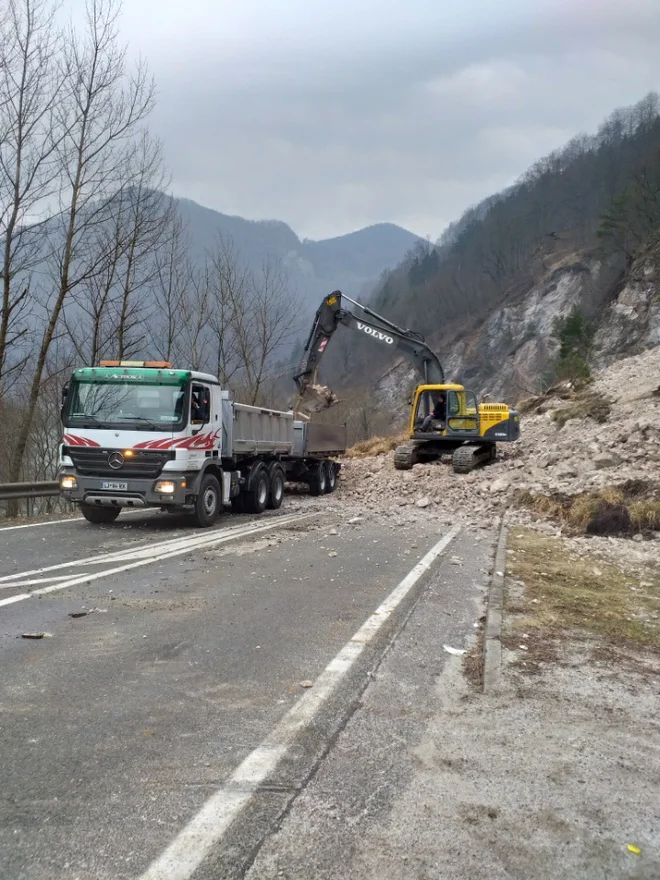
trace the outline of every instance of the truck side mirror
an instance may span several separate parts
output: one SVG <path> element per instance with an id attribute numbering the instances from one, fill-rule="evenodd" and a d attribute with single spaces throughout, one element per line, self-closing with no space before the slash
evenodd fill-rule
<path id="1" fill-rule="evenodd" d="M 69 391 L 69 385 L 65 384 L 62 389 L 61 397 L 60 420 L 63 421 L 64 415 L 64 408 L 68 397 Z"/>

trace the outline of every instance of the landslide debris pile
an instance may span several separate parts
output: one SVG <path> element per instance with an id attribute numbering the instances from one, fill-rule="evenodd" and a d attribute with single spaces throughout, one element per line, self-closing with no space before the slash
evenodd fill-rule
<path id="1" fill-rule="evenodd" d="M 339 489 L 333 496 L 311 504 L 332 505 L 346 517 L 365 515 L 382 518 L 396 524 L 406 524 L 423 515 L 442 521 L 491 526 L 497 514 L 508 508 L 514 519 L 535 525 L 550 534 L 621 534 L 642 539 L 660 537 L 660 347 L 615 363 L 595 376 L 591 382 L 580 385 L 560 384 L 545 394 L 522 402 L 523 413 L 520 442 L 500 445 L 497 462 L 466 475 L 453 474 L 449 456 L 436 463 L 415 465 L 411 471 L 394 470 L 390 438 L 374 438 L 343 460 Z"/>

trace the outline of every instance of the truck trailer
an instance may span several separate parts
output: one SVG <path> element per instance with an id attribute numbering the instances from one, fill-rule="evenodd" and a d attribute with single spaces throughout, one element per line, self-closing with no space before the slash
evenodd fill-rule
<path id="1" fill-rule="evenodd" d="M 157 507 L 165 511 L 188 513 L 199 527 L 211 527 L 225 505 L 236 512 L 259 514 L 267 508 L 276 509 L 282 504 L 285 481 L 307 483 L 311 495 L 329 494 L 335 490 L 340 464 L 332 459 L 346 450 L 346 425 L 322 425 L 295 418 L 294 413 L 237 403 L 214 376 L 201 372 L 175 369 L 168 362 L 122 361 L 101 361 L 99 366 L 76 369 L 62 392 L 63 441 L 60 447 L 59 482 L 61 495 L 78 505 L 87 521 L 96 524 L 112 523 L 123 508 Z"/>

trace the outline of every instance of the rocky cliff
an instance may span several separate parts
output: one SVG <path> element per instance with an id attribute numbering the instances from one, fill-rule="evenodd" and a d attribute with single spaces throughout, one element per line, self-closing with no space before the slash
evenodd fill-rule
<path id="1" fill-rule="evenodd" d="M 629 355 L 641 352 L 660 344 L 660 235 L 657 241 L 645 250 L 626 274 L 618 260 L 603 261 L 594 255 L 568 254 L 549 263 L 545 274 L 524 293 L 494 309 L 480 327 L 465 332 L 447 342 L 431 340 L 442 359 L 447 379 L 461 382 L 480 395 L 488 392 L 492 400 L 501 399 L 511 403 L 542 389 L 547 382 L 548 372 L 557 354 L 557 343 L 551 336 L 554 319 L 567 314 L 575 305 L 597 325 L 590 362 L 597 368 Z M 399 361 L 378 380 L 376 390 L 379 400 L 400 418 L 405 416 L 407 395 L 418 379 L 407 362 Z"/>

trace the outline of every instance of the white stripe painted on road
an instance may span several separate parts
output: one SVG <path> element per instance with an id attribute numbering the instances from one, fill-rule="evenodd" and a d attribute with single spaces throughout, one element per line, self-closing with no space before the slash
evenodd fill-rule
<path id="1" fill-rule="evenodd" d="M 17 525 L 0 527 L 0 533 L 6 531 L 39 527 L 69 523 L 83 522 L 85 517 L 79 516 L 74 516 L 66 519 L 47 521 Z M 152 515 L 158 511 L 151 509 L 141 509 L 139 510 L 132 510 L 123 512 L 122 519 L 130 515 L 142 514 L 143 515 L 148 514 Z"/>
<path id="2" fill-rule="evenodd" d="M 172 542 L 175 547 L 124 565 L 89 574 L 79 575 L 68 580 L 26 593 L 19 594 L 0 600 L 0 607 L 7 606 L 35 596 L 42 596 L 83 583 L 87 583 L 129 570 L 188 553 L 193 549 L 221 544 L 239 538 L 270 531 L 306 521 L 311 518 L 315 518 L 317 514 L 304 514 L 285 517 L 273 517 L 260 525 L 253 523 L 230 530 L 217 531 L 206 536 L 198 536 L 196 541 L 181 546 L 181 542 Z"/>
<path id="3" fill-rule="evenodd" d="M 171 550 L 186 547 L 193 549 L 213 541 L 219 535 L 233 534 L 237 532 L 242 533 L 245 528 L 256 525 L 255 520 L 247 523 L 243 523 L 218 530 L 198 532 L 183 535 L 161 541 L 130 544 L 121 550 L 68 561 L 37 569 L 18 572 L 10 575 L 0 576 L 0 589 L 5 585 L 14 586 L 15 581 L 25 578 L 65 569 L 95 565 L 101 565 L 154 556 L 160 551 Z M 282 517 L 270 517 L 270 521 L 280 522 Z M 48 580 L 56 580 L 55 575 Z"/>
<path id="4" fill-rule="evenodd" d="M 68 579 L 70 575 L 51 576 L 40 578 L 35 578 L 27 580 L 23 580 L 24 575 L 16 575 L 16 580 L 5 584 L 0 584 L 0 589 L 7 589 L 31 586 L 47 583 L 49 584 L 56 581 L 63 581 Z"/>
<path id="5" fill-rule="evenodd" d="M 235 770 L 225 785 L 209 798 L 201 809 L 163 852 L 141 876 L 138 880 L 189 880 L 211 850 L 222 838 L 233 822 L 288 751 L 297 735 L 311 723 L 326 700 L 336 689 L 367 645 L 373 639 L 420 578 L 460 532 L 460 526 L 455 526 L 427 553 L 339 652 L 316 680 L 313 688 L 300 699 L 256 749 Z"/>

